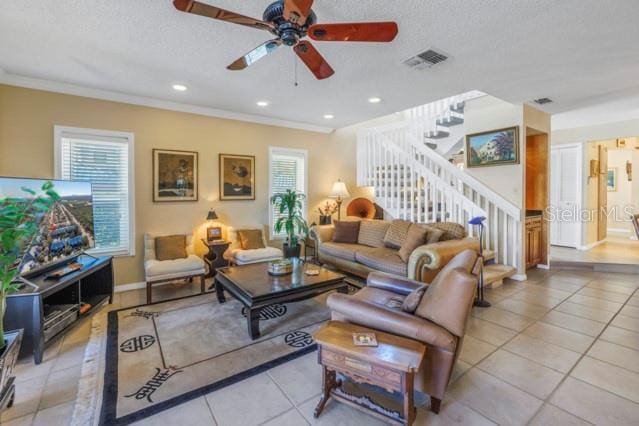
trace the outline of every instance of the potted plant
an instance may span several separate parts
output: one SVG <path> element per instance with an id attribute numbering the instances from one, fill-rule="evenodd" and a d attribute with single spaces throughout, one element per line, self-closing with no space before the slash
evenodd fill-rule
<path id="1" fill-rule="evenodd" d="M 54 190 L 52 182 L 47 182 L 41 186 L 42 194 L 37 194 L 34 190 L 22 187 L 27 197 L 8 197 L 0 199 L 0 397 L 3 403 L 7 401 L 7 391 L 13 393 L 13 380 L 11 374 L 19 349 L 22 337 L 22 329 L 5 334 L 3 324 L 7 295 L 17 289 L 16 279 L 18 271 L 17 266 L 23 253 L 23 247 L 37 235 L 39 227 L 39 216 L 50 210 L 51 206 L 60 198 Z"/>
<path id="2" fill-rule="evenodd" d="M 332 204 L 327 201 L 323 209 L 318 207 L 318 209 L 320 216 L 320 225 L 330 225 L 332 222 L 332 216 L 337 210 L 337 204 L 332 202 Z"/>
<path id="3" fill-rule="evenodd" d="M 274 229 L 277 234 L 283 231 L 287 234 L 287 239 L 283 246 L 284 258 L 296 258 L 300 256 L 301 248 L 299 242 L 299 234 L 306 236 L 308 232 L 308 227 L 307 223 L 303 217 L 303 207 L 302 202 L 305 198 L 305 195 L 288 189 L 285 193 L 280 193 L 276 194 L 271 197 L 271 203 L 278 209 L 281 216 L 274 225 Z"/>

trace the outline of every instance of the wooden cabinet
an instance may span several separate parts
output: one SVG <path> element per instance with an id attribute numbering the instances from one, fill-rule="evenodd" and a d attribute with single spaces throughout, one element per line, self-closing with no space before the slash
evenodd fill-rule
<path id="1" fill-rule="evenodd" d="M 526 268 L 528 269 L 534 267 L 543 262 L 543 255 L 542 232 L 543 225 L 542 220 L 542 216 L 535 216 L 526 218 Z"/>

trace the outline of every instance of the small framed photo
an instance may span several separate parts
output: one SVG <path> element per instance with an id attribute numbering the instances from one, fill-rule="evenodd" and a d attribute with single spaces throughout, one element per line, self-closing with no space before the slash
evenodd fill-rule
<path id="1" fill-rule="evenodd" d="M 153 202 L 160 202 L 193 201 L 198 201 L 198 152 L 153 149 Z"/>
<path id="2" fill-rule="evenodd" d="M 208 227 L 207 230 L 207 241 L 210 242 L 220 240 L 222 239 L 222 228 L 220 227 Z"/>
<path id="3" fill-rule="evenodd" d="M 219 187 L 221 201 L 244 200 L 255 200 L 255 156 L 223 154 L 219 154 Z"/>
<path id="4" fill-rule="evenodd" d="M 361 346 L 374 347 L 378 346 L 378 341 L 377 343 L 376 337 L 374 333 L 353 333 L 353 341 L 355 346 Z"/>
<path id="5" fill-rule="evenodd" d="M 515 164 L 519 164 L 519 127 L 507 128 L 472 134 L 466 136 L 466 143 L 467 167 L 469 168 Z"/>
<path id="6" fill-rule="evenodd" d="M 617 168 L 612 167 L 614 168 L 608 168 L 607 175 L 607 188 L 608 192 L 613 192 L 617 191 L 617 187 L 618 181 L 617 183 L 618 173 Z"/>

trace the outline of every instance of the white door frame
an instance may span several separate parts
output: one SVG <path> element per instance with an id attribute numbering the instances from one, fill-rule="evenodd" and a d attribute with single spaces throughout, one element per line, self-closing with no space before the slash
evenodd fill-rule
<path id="1" fill-rule="evenodd" d="M 583 239 L 583 224 L 580 213 L 583 205 L 584 205 L 584 188 L 585 184 L 584 179 L 584 143 L 573 143 L 571 144 L 565 144 L 551 145 L 551 160 L 556 157 L 561 149 L 577 149 L 579 160 L 576 164 L 577 164 L 576 176 L 579 183 L 577 186 L 576 197 L 577 202 L 575 209 L 577 216 L 576 223 L 578 235 L 577 240 L 574 244 L 564 245 L 563 246 L 573 247 L 577 249 L 582 249 Z M 551 191 L 551 206 L 554 201 L 554 191 L 555 191 L 553 178 L 557 177 L 552 175 L 552 163 L 551 166 L 551 183 L 550 187 Z M 549 230 L 550 232 L 550 240 L 553 245 L 553 237 L 552 232 L 553 228 L 552 223 Z"/>

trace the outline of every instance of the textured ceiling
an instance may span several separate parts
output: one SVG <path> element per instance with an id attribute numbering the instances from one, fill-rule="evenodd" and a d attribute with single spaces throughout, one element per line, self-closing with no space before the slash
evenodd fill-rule
<path id="1" fill-rule="evenodd" d="M 3 0 L 0 9 L 0 67 L 9 74 L 67 83 L 121 93 L 329 127 L 341 127 L 475 88 L 514 103 L 550 96 L 556 102 L 544 108 L 551 113 L 586 107 L 592 100 L 610 93 L 621 93 L 639 85 L 639 24 L 639 0 L 560 0 L 511 1 L 499 0 L 316 0 L 314 8 L 321 22 L 396 20 L 401 31 L 393 44 L 315 43 L 337 73 L 329 80 L 317 81 L 303 66 L 299 66 L 299 87 L 294 87 L 294 53 L 286 47 L 243 72 L 226 71 L 226 65 L 269 38 L 269 33 L 177 12 L 169 0 Z M 452 55 L 451 61 L 426 71 L 415 71 L 401 64 L 404 60 L 432 45 Z M 204 0 L 214 5 L 258 18 L 270 1 Z M 178 81 L 190 87 L 186 93 L 175 93 L 170 86 Z M 366 100 L 373 95 L 383 97 L 383 103 L 371 106 Z M 261 110 L 254 103 L 259 100 L 269 100 L 272 106 Z M 336 119 L 327 122 L 322 116 L 330 112 Z"/>

